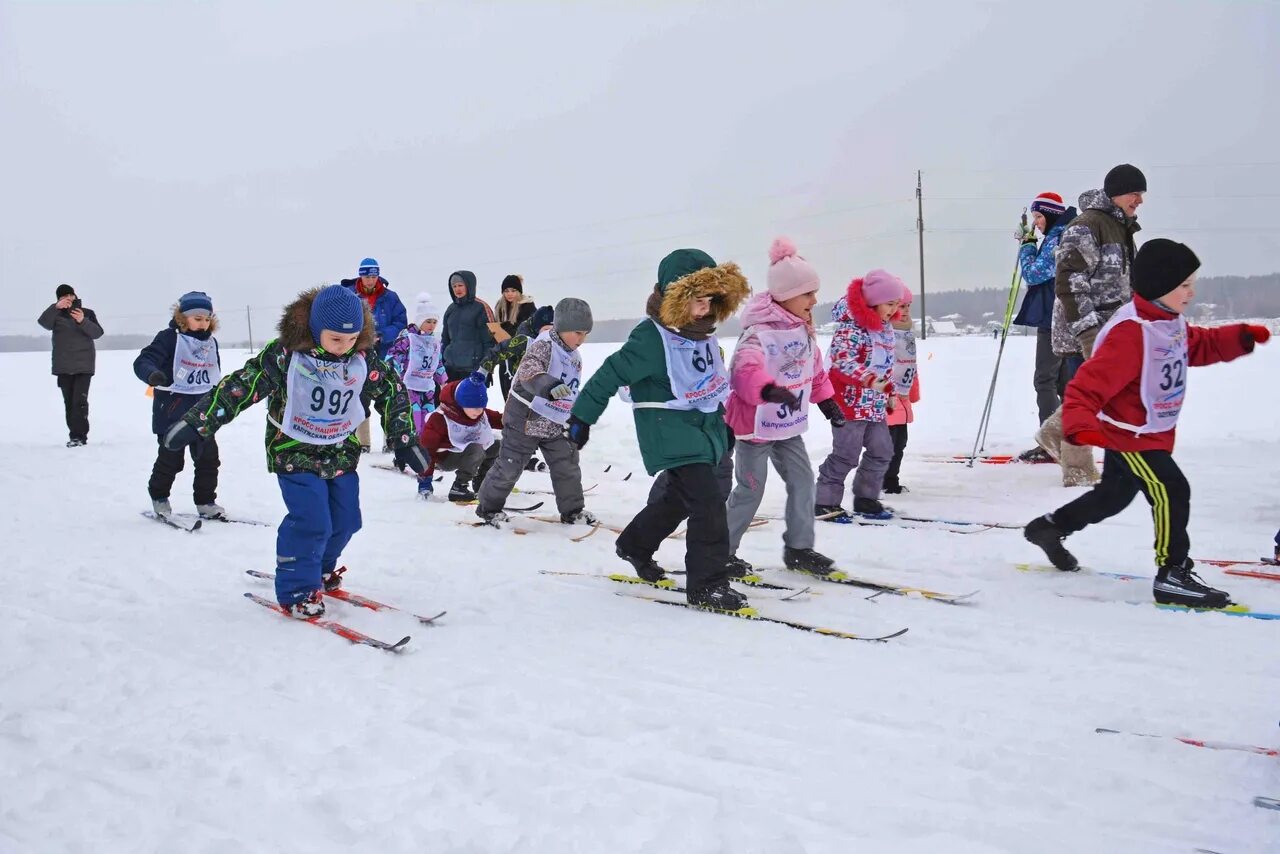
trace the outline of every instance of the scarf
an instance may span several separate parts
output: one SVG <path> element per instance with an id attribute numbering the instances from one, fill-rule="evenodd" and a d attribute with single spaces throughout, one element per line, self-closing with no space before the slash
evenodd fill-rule
<path id="1" fill-rule="evenodd" d="M 680 336 L 697 341 L 705 340 L 715 333 L 716 325 L 714 311 L 701 319 L 689 321 L 675 330 Z M 664 297 L 659 287 L 655 286 L 646 303 L 645 311 L 647 316 L 663 326 L 660 316 L 660 311 Z"/>

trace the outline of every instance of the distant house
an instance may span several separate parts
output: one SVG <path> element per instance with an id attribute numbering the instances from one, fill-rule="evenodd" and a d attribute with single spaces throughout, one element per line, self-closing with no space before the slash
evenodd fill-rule
<path id="1" fill-rule="evenodd" d="M 924 321 L 929 335 L 952 336 L 962 334 L 954 320 L 935 320 L 929 318 Z"/>

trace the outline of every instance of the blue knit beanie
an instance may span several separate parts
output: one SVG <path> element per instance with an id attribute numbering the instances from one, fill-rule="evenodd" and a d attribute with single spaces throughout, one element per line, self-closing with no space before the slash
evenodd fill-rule
<path id="1" fill-rule="evenodd" d="M 339 284 L 334 284 L 322 288 L 316 295 L 312 303 L 309 318 L 309 327 L 314 341 L 318 345 L 323 329 L 345 334 L 359 333 L 363 329 L 364 315 L 364 305 L 358 296 L 351 290 Z"/>
<path id="2" fill-rule="evenodd" d="M 485 408 L 488 398 L 486 386 L 482 383 L 468 377 L 459 382 L 456 387 L 454 395 L 456 404 L 461 408 Z"/>
<path id="3" fill-rule="evenodd" d="M 365 257 L 360 263 L 358 270 L 359 276 L 376 276 L 380 275 L 380 267 L 377 259 Z"/>
<path id="4" fill-rule="evenodd" d="M 207 317 L 213 314 L 213 305 L 210 297 L 205 292 L 193 291 L 184 294 L 179 298 L 178 305 L 179 311 L 184 315 L 196 317 Z"/>

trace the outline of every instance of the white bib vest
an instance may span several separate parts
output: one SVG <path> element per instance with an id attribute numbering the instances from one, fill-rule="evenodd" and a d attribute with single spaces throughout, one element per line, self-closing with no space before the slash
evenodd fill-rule
<path id="1" fill-rule="evenodd" d="M 903 395 L 908 394 L 915 377 L 917 369 L 917 363 L 916 342 L 913 330 L 904 330 L 894 329 L 895 339 L 895 357 L 892 380 L 898 393 Z"/>
<path id="2" fill-rule="evenodd" d="M 291 356 L 286 383 L 287 400 L 282 423 L 276 423 L 282 432 L 296 440 L 310 444 L 331 445 L 344 441 L 366 417 L 360 397 L 367 375 L 367 365 L 363 353 L 358 353 L 344 361 L 319 360 L 307 353 L 295 352 Z"/>
<path id="3" fill-rule="evenodd" d="M 461 453 L 471 444 L 477 444 L 486 449 L 495 443 L 495 438 L 491 427 L 488 421 L 487 415 L 482 415 L 475 424 L 468 425 L 456 422 L 448 418 L 442 410 L 437 410 L 445 421 L 453 451 Z"/>
<path id="4" fill-rule="evenodd" d="M 440 338 L 419 333 L 407 333 L 409 344 L 408 360 L 403 382 L 406 388 L 418 392 L 430 392 L 436 389 L 435 375 L 439 368 L 441 360 Z"/>
<path id="5" fill-rule="evenodd" d="M 1129 302 L 1118 310 L 1099 332 L 1095 344 L 1095 352 L 1102 346 L 1110 331 L 1120 323 L 1132 321 L 1140 324 L 1143 334 L 1143 354 L 1140 379 L 1141 398 L 1146 412 L 1145 423 L 1134 425 L 1118 421 L 1100 412 L 1098 419 L 1139 435 L 1171 430 L 1176 426 L 1186 391 L 1187 370 L 1189 360 L 1187 326 L 1185 319 L 1180 316 L 1166 320 L 1150 320 L 1139 317 L 1134 302 Z"/>
<path id="6" fill-rule="evenodd" d="M 761 329 L 749 332 L 759 340 L 765 357 L 765 369 L 776 385 L 784 387 L 800 398 L 800 406 L 794 409 L 786 404 L 764 403 L 756 407 L 752 436 L 738 437 L 746 439 L 751 438 L 768 441 L 786 439 L 803 433 L 807 430 L 811 388 L 814 376 L 814 360 L 813 345 L 806 327 L 800 326 L 789 330 Z"/>
<path id="7" fill-rule="evenodd" d="M 688 411 L 697 410 L 706 413 L 715 412 L 728 397 L 730 389 L 728 376 L 716 337 L 712 335 L 703 341 L 694 341 L 673 333 L 660 324 L 654 321 L 662 339 L 668 377 L 674 396 L 672 400 L 661 402 L 632 403 L 634 408 L 659 408 Z"/>
<path id="8" fill-rule="evenodd" d="M 890 340 L 883 330 L 879 332 L 872 332 L 870 337 L 872 346 L 869 370 L 880 378 L 892 378 L 895 361 L 896 338 Z M 886 325 L 886 329 L 890 332 L 894 331 Z"/>
<path id="9" fill-rule="evenodd" d="M 514 396 L 536 413 L 562 425 L 567 423 L 581 384 L 581 373 L 582 367 L 581 356 L 575 351 L 569 351 L 552 338 L 549 330 L 540 334 L 534 342 L 548 341 L 551 346 L 551 357 L 547 373 L 569 388 L 572 394 L 559 400 L 536 396 L 529 400 L 513 392 Z"/>
<path id="10" fill-rule="evenodd" d="M 159 390 L 181 394 L 202 395 L 214 387 L 221 380 L 216 341 L 211 336 L 204 341 L 179 332 L 176 336 L 175 351 L 171 374 L 172 380 L 170 385 Z"/>

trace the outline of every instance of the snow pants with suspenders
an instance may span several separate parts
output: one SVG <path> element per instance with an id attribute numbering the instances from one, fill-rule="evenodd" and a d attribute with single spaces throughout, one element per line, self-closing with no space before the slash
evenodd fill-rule
<path id="1" fill-rule="evenodd" d="M 1190 508 L 1190 485 L 1169 452 L 1160 450 L 1125 452 L 1106 450 L 1101 480 L 1089 492 L 1051 513 L 1052 522 L 1065 534 L 1070 534 L 1116 515 L 1125 509 L 1140 491 L 1151 506 L 1155 530 L 1155 560 L 1157 567 L 1182 565 L 1188 556 L 1190 546 L 1187 531 Z"/>

